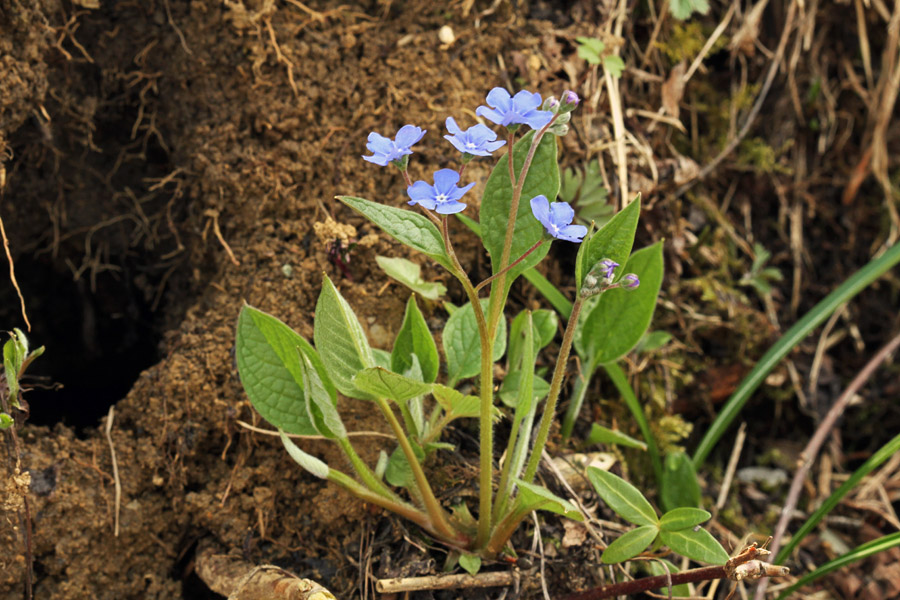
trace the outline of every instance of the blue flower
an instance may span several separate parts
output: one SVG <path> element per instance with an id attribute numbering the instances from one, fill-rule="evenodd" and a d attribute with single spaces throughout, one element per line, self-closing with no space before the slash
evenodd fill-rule
<path id="1" fill-rule="evenodd" d="M 447 117 L 445 126 L 451 135 L 444 136 L 456 149 L 465 154 L 481 156 L 489 156 L 492 152 L 505 145 L 506 141 L 496 141 L 497 135 L 494 131 L 482 124 L 477 124 L 463 132 L 452 117 Z"/>
<path id="2" fill-rule="evenodd" d="M 381 166 L 386 166 L 391 162 L 399 160 L 404 156 L 412 154 L 411 146 L 421 140 L 425 133 L 421 128 L 411 125 L 404 125 L 397 133 L 394 141 L 375 132 L 369 134 L 366 147 L 368 151 L 373 152 L 373 156 L 361 156 L 365 160 Z"/>
<path id="3" fill-rule="evenodd" d="M 434 185 L 429 185 L 426 181 L 419 180 L 407 188 L 407 193 L 411 200 L 408 204 L 413 205 L 417 204 L 429 210 L 434 210 L 440 214 L 452 214 L 460 212 L 466 208 L 466 204 L 459 202 L 463 195 L 474 186 L 474 182 L 461 188 L 457 186 L 460 176 L 457 171 L 450 169 L 440 169 L 434 173 Z"/>
<path id="4" fill-rule="evenodd" d="M 501 126 L 507 126 L 513 124 L 526 124 L 535 129 L 540 129 L 549 123 L 554 116 L 552 112 L 538 110 L 542 102 L 540 94 L 522 90 L 513 97 L 504 89 L 497 87 L 489 92 L 486 99 L 488 106 L 479 106 L 475 113 Z"/>
<path id="5" fill-rule="evenodd" d="M 532 198 L 531 203 L 532 212 L 535 217 L 545 228 L 547 232 L 554 238 L 579 243 L 587 233 L 587 227 L 580 225 L 571 225 L 575 212 L 567 202 L 555 202 L 551 204 L 543 194 Z"/>

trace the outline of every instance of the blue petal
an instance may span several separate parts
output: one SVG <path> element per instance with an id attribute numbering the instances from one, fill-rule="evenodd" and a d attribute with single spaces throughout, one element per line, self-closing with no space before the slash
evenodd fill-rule
<path id="1" fill-rule="evenodd" d="M 493 141 L 485 142 L 482 147 L 489 153 L 493 152 L 506 144 L 505 139 L 500 141 Z"/>
<path id="2" fill-rule="evenodd" d="M 404 125 L 398 132 L 395 138 L 398 147 L 407 149 L 422 139 L 425 133 L 425 131 L 418 127 L 411 125 Z"/>
<path id="3" fill-rule="evenodd" d="M 512 104 L 510 95 L 506 89 L 499 87 L 495 87 L 487 95 L 486 100 L 488 105 L 502 112 L 507 112 L 512 108 Z"/>
<path id="4" fill-rule="evenodd" d="M 489 108 L 485 106 L 479 106 L 476 110 L 476 114 L 489 120 L 499 125 L 504 125 L 504 114 Z"/>
<path id="5" fill-rule="evenodd" d="M 455 201 L 461 199 L 471 188 L 475 186 L 475 182 L 473 182 L 461 188 L 455 186 L 446 194 L 448 198 Z"/>
<path id="6" fill-rule="evenodd" d="M 424 181 L 420 180 L 407 188 L 407 195 L 413 200 L 421 204 L 425 201 L 430 201 L 433 207 L 434 202 L 433 199 L 436 195 L 434 187 Z"/>
<path id="7" fill-rule="evenodd" d="M 539 195 L 531 199 L 530 203 L 533 214 L 538 221 L 546 227 L 548 227 L 550 223 L 550 205 L 545 195 Z"/>
<path id="8" fill-rule="evenodd" d="M 386 156 L 377 154 L 372 156 L 362 156 L 363 159 L 369 162 L 382 166 L 387 166 L 390 161 Z"/>
<path id="9" fill-rule="evenodd" d="M 480 145 L 484 142 L 493 141 L 497 139 L 497 133 L 484 125 L 479 123 L 470 128 L 466 133 L 473 142 Z"/>
<path id="10" fill-rule="evenodd" d="M 442 193 L 447 194 L 450 190 L 455 189 L 457 183 L 459 182 L 460 176 L 458 172 L 452 169 L 440 169 L 434 173 L 434 189 L 436 193 Z"/>
<path id="11" fill-rule="evenodd" d="M 459 151 L 463 153 L 469 152 L 465 145 L 460 138 L 454 136 L 448 135 L 442 136 L 447 140 Z"/>
<path id="12" fill-rule="evenodd" d="M 453 117 L 448 117 L 445 122 L 445 126 L 450 133 L 457 136 L 463 134 L 462 130 L 459 127 Z"/>
<path id="13" fill-rule="evenodd" d="M 435 208 L 435 212 L 442 214 L 454 214 L 463 211 L 467 205 L 463 203 L 454 201 L 448 201 L 442 203 Z"/>
<path id="14" fill-rule="evenodd" d="M 568 203 L 564 202 L 554 202 L 550 207 L 550 219 L 557 227 L 561 228 L 571 223 L 574 217 L 574 211 Z"/>
<path id="15" fill-rule="evenodd" d="M 559 238 L 578 243 L 582 241 L 582 239 L 587 233 L 587 227 L 580 225 L 569 225 L 560 229 Z"/>
<path id="16" fill-rule="evenodd" d="M 553 113 L 549 111 L 533 110 L 523 115 L 523 122 L 527 123 L 532 129 L 540 129 L 548 124 L 553 119 Z"/>
<path id="17" fill-rule="evenodd" d="M 513 97 L 512 102 L 513 105 L 519 112 L 524 113 L 536 108 L 541 105 L 542 101 L 541 95 L 538 92 L 532 93 L 525 90 L 521 90 Z"/>
<path id="18" fill-rule="evenodd" d="M 375 132 L 372 132 L 368 135 L 366 148 L 370 151 L 377 154 L 387 154 L 393 149 L 393 142 L 389 139 Z"/>

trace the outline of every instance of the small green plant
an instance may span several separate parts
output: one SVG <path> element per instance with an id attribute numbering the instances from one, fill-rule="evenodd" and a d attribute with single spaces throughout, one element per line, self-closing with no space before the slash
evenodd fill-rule
<path id="1" fill-rule="evenodd" d="M 591 38 L 580 36 L 575 39 L 578 44 L 577 55 L 592 65 L 602 65 L 613 77 L 620 78 L 626 66 L 620 56 L 606 52 L 606 46 L 602 40 L 595 38 Z"/>
<path id="2" fill-rule="evenodd" d="M 236 351 L 241 381 L 255 409 L 282 432 L 281 440 L 292 458 L 312 474 L 338 484 L 359 498 L 402 515 L 456 551 L 464 568 L 476 571 L 481 559 L 512 551 L 507 543 L 521 521 L 538 508 L 579 520 L 584 518 L 576 507 L 534 482 L 538 464 L 548 438 L 577 327 L 583 331 L 581 342 L 599 360 L 613 360 L 635 345 L 646 330 L 662 277 L 661 244 L 631 253 L 640 209 L 639 198 L 592 236 L 583 225 L 571 224 L 575 211 L 565 202 L 554 202 L 560 187 L 556 136 L 566 135 L 570 113 L 579 101 L 573 91 L 542 103 L 539 95 L 523 91 L 513 96 L 496 87 L 476 113 L 506 128 L 505 141 L 481 123 L 463 132 L 452 118 L 447 118 L 448 141 L 463 154 L 459 170 L 441 169 L 434 173 L 434 183 L 410 180 L 407 169 L 411 148 L 425 133 L 412 125 L 402 127 L 394 140 L 370 133 L 366 160 L 382 166 L 396 165 L 404 178 L 410 205 L 418 205 L 422 214 L 346 195 L 338 198 L 401 243 L 431 258 L 459 281 L 469 301 L 452 311 L 441 334 L 444 362 L 413 296 L 409 299 L 403 321 L 390 353 L 373 351 L 354 312 L 330 278 L 325 277 L 315 310 L 314 346 L 276 318 L 245 305 L 238 320 Z M 575 262 L 576 296 L 549 381 L 536 376 L 537 353 L 555 337 L 558 317 L 549 310 L 523 311 L 507 326 L 505 308 L 511 283 L 546 257 L 552 239 L 581 243 Z M 478 506 L 444 506 L 438 501 L 425 469 L 430 455 L 454 448 L 440 439 L 447 424 L 461 418 L 479 419 Z M 447 218 L 467 208 L 462 198 L 475 183 L 458 186 L 466 164 L 476 156 L 489 156 L 505 144 L 506 148 L 485 185 L 477 227 L 491 259 L 492 275 L 475 284 L 455 255 Z M 340 396 L 372 403 L 381 412 L 397 439 L 398 446 L 373 469 L 356 454 L 337 408 Z M 353 470 L 353 477 L 300 449 L 286 433 L 323 435 L 340 446 Z M 511 424 L 505 460 L 494 485 L 494 422 L 505 416 Z M 494 364 L 506 355 L 507 373 L 495 395 Z M 476 396 L 458 390 L 465 380 L 475 378 Z M 406 273 L 407 284 L 421 285 L 416 274 Z M 515 139 L 523 124 L 535 130 Z M 588 309 L 584 324 L 578 325 L 582 307 Z"/>
<path id="3" fill-rule="evenodd" d="M 13 411 L 22 409 L 21 398 L 20 378 L 32 361 L 42 355 L 45 349 L 43 346 L 38 348 L 33 351 L 29 351 L 28 341 L 24 333 L 16 327 L 11 334 L 10 340 L 5 343 L 3 349 L 3 361 L 5 381 L 7 390 L 0 413 L 0 430 L 12 427 L 15 423 Z"/>

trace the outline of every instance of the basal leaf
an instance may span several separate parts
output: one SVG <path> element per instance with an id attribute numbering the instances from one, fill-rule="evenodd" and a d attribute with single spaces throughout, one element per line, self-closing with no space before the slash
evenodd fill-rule
<path id="1" fill-rule="evenodd" d="M 662 506 L 665 510 L 670 511 L 679 507 L 699 507 L 701 500 L 701 492 L 693 464 L 689 457 L 683 451 L 669 453 L 665 459 L 663 470 L 660 493 Z"/>
<path id="2" fill-rule="evenodd" d="M 675 531 L 692 528 L 706 521 L 711 518 L 711 514 L 707 511 L 699 508 L 681 507 L 666 512 L 660 519 L 660 529 L 664 531 Z"/>
<path id="3" fill-rule="evenodd" d="M 560 181 L 557 159 L 556 136 L 548 134 L 543 136 L 534 155 L 530 169 L 524 182 L 517 214 L 509 262 L 515 261 L 544 236 L 543 227 L 532 214 L 530 200 L 536 196 L 543 195 L 551 201 L 555 200 L 559 191 Z M 486 184 L 479 215 L 483 242 L 491 257 L 493 272 L 498 272 L 511 208 L 513 191 L 509 177 L 508 152 L 504 152 L 494 168 Z M 506 279 L 507 288 L 518 275 L 540 262 L 548 254 L 550 243 L 545 243 L 509 272 Z M 535 132 L 531 130 L 514 145 L 514 166 L 518 177 Z"/>
<path id="4" fill-rule="evenodd" d="M 657 525 L 658 519 L 655 511 L 647 499 L 632 485 L 623 479 L 611 473 L 592 467 L 588 467 L 588 477 L 598 494 L 611 509 L 622 518 L 636 525 Z"/>
<path id="5" fill-rule="evenodd" d="M 519 403 L 519 395 L 522 385 L 523 374 L 528 374 L 533 377 L 532 390 L 532 402 L 538 402 L 549 394 L 550 384 L 545 379 L 534 374 L 534 366 L 532 365 L 529 372 L 528 368 L 521 369 L 508 373 L 504 379 L 497 394 L 502 402 L 509 407 L 516 407 Z"/>
<path id="6" fill-rule="evenodd" d="M 413 356 L 417 357 L 424 381 L 430 383 L 436 380 L 439 369 L 439 355 L 436 345 L 426 322 L 416 303 L 414 296 L 411 296 L 407 303 L 403 322 L 395 340 L 390 362 L 391 370 L 397 373 L 405 374 L 412 364 Z"/>
<path id="7" fill-rule="evenodd" d="M 478 555 L 466 553 L 462 553 L 459 557 L 459 565 L 471 575 L 476 575 L 480 569 L 483 560 Z"/>
<path id="8" fill-rule="evenodd" d="M 532 312 L 532 320 L 534 331 L 534 353 L 536 354 L 543 348 L 549 344 L 556 335 L 559 321 L 557 314 L 553 311 L 544 309 L 539 309 Z M 507 356 L 507 361 L 511 369 L 519 368 L 522 354 L 522 343 L 525 335 L 524 326 L 526 319 L 526 311 L 521 311 L 513 320 L 510 326 L 509 342 Z"/>
<path id="9" fill-rule="evenodd" d="M 414 474 L 405 454 L 399 446 L 391 454 L 385 473 L 385 480 L 391 485 L 399 487 L 414 488 L 417 486 Z M 421 448 L 414 440 L 410 440 L 415 455 L 420 462 L 425 458 L 424 452 Z"/>
<path id="10" fill-rule="evenodd" d="M 427 255 L 449 270 L 453 269 L 452 264 L 445 250 L 442 237 L 437 227 L 426 217 L 412 211 L 376 203 L 365 199 L 347 196 L 337 196 L 337 199 L 366 217 L 394 239 L 414 249 Z"/>
<path id="11" fill-rule="evenodd" d="M 398 403 L 402 403 L 416 397 L 431 393 L 432 386 L 392 372 L 380 367 L 363 369 L 353 377 L 352 382 L 356 389 L 370 395 L 390 399 Z"/>
<path id="12" fill-rule="evenodd" d="M 277 318 L 246 305 L 242 309 L 238 321 L 236 341 L 236 360 L 242 384 L 254 408 L 271 424 L 290 433 L 305 435 L 315 435 L 319 433 L 309 414 L 302 370 L 298 352 L 307 357 L 318 375 L 330 403 L 335 406 L 337 401 L 336 391 L 318 354 L 306 340 Z"/>
<path id="13" fill-rule="evenodd" d="M 471 303 L 466 303 L 452 314 L 447 321 L 443 334 L 442 341 L 448 365 L 448 384 L 451 388 L 462 379 L 476 375 L 480 372 L 481 360 L 481 345 L 476 317 Z M 505 319 L 501 319 L 498 332 L 494 344 L 492 359 L 495 361 L 502 357 L 506 348 L 507 329 Z M 488 304 L 488 299 L 481 299 L 482 307 L 487 314 Z"/>
<path id="14" fill-rule="evenodd" d="M 631 350 L 640 340 L 650 324 L 661 286 L 663 273 L 662 242 L 635 252 L 620 273 L 636 273 L 640 279 L 640 286 L 633 290 L 617 288 L 602 293 L 594 308 L 580 324 L 581 332 L 580 344 L 595 365 L 613 362 Z"/>
<path id="15" fill-rule="evenodd" d="M 515 483 L 519 490 L 516 506 L 516 511 L 526 513 L 535 510 L 543 510 L 559 514 L 576 521 L 583 521 L 584 517 L 573 504 L 553 494 L 548 490 L 538 485 L 528 483 L 520 479 L 516 479 Z"/>
<path id="16" fill-rule="evenodd" d="M 660 531 L 660 540 L 673 551 L 692 560 L 707 563 L 721 565 L 728 561 L 730 557 L 719 542 L 715 540 L 711 534 L 703 529 L 694 530 L 689 528 L 676 531 Z"/>
<path id="17" fill-rule="evenodd" d="M 635 557 L 645 550 L 653 541 L 657 536 L 659 531 L 656 525 L 644 525 L 631 530 L 625 533 L 611 543 L 606 549 L 601 556 L 601 561 L 607 564 L 616 564 Z"/>
<path id="18" fill-rule="evenodd" d="M 587 444 L 599 444 L 601 443 L 613 445 L 618 445 L 626 447 L 634 448 L 646 451 L 648 446 L 643 442 L 625 434 L 617 430 L 612 430 L 595 423 L 592 426 L 591 431 L 586 440 Z"/>
<path id="19" fill-rule="evenodd" d="M 577 287 L 580 288 L 583 282 L 583 276 L 588 273 L 594 265 L 606 257 L 621 265 L 625 263 L 631 253 L 641 207 L 640 194 L 632 202 L 613 217 L 589 239 L 582 242 L 586 247 L 581 254 L 581 268 L 577 270 Z"/>
<path id="20" fill-rule="evenodd" d="M 335 287 L 329 278 L 325 275 L 322 289 L 317 302 L 315 314 L 314 333 L 315 344 L 328 373 L 338 390 L 346 396 L 359 399 L 371 399 L 353 385 L 352 378 L 361 370 L 375 366 L 374 356 L 361 326 L 353 310 Z"/>
<path id="21" fill-rule="evenodd" d="M 298 349 L 297 354 L 303 379 L 302 384 L 307 401 L 308 410 L 313 422 L 320 434 L 329 439 L 345 439 L 347 434 L 333 399 L 309 358 Z"/>
<path id="22" fill-rule="evenodd" d="M 281 429 L 279 432 L 281 440 L 291 458 L 306 470 L 315 476 L 324 479 L 328 477 L 330 470 L 327 464 L 299 448 Z"/>

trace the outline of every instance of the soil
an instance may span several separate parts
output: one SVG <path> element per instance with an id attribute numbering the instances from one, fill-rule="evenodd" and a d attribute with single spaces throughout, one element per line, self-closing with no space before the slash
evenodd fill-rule
<path id="1" fill-rule="evenodd" d="M 666 79 L 689 48 L 678 36 L 709 38 L 725 8 L 683 24 L 668 16 L 654 33 L 659 13 L 638 5 L 620 37 L 611 33 L 613 4 L 585 2 L 309 2 L 262 0 L 116 2 L 97 0 L 0 0 L 0 210 L 30 322 L 30 340 L 48 348 L 25 380 L 30 416 L 18 433 L 24 472 L 6 489 L 0 539 L 0 598 L 22 598 L 25 559 L 15 501 L 30 484 L 36 598 L 215 598 L 193 569 L 197 543 L 212 541 L 252 564 L 272 563 L 326 585 L 338 598 L 368 598 L 372 576 L 416 575 L 440 570 L 443 550 L 421 548 L 409 526 L 300 471 L 276 439 L 244 429 L 239 421 L 265 427 L 244 396 L 234 362 L 235 319 L 245 302 L 279 317 L 311 340 L 314 308 L 324 272 L 356 310 L 373 346 L 389 350 L 410 292 L 377 269 L 375 255 L 404 256 L 422 265 L 424 280 L 445 282 L 455 303 L 464 297 L 437 265 L 410 253 L 332 198 L 343 193 L 401 206 L 404 191 L 397 173 L 361 161 L 367 135 L 414 123 L 429 131 L 410 166 L 416 180 L 449 161 L 438 141 L 448 114 L 468 123 L 492 86 L 556 93 L 571 87 L 586 97 L 562 151 L 564 167 L 602 157 L 613 199 L 618 191 L 607 96 L 590 66 L 575 55 L 576 36 L 600 37 L 621 48 L 629 67 L 622 79 L 623 105 L 654 114 L 666 100 Z M 678 104 L 691 136 L 631 112 L 625 118 L 640 145 L 629 149 L 628 178 L 645 200 L 638 245 L 666 238 L 667 280 L 653 327 L 674 333 L 676 340 L 657 363 L 633 356 L 626 364 L 656 416 L 672 445 L 697 443 L 677 433 L 689 419 L 698 431 L 777 335 L 865 261 L 886 238 L 892 216 L 873 177 L 865 179 L 849 202 L 842 202 L 875 127 L 851 88 L 834 84 L 839 56 L 856 56 L 855 38 L 841 35 L 841 23 L 855 19 L 852 7 L 832 6 L 812 14 L 815 52 L 799 51 L 800 105 L 792 104 L 790 81 L 780 77 L 750 140 L 711 177 L 687 193 L 677 188 L 714 157 L 745 108 L 723 91 L 742 77 L 755 81 L 768 67 L 767 50 L 717 45 Z M 900 325 L 896 310 L 899 285 L 895 275 L 866 291 L 848 307 L 824 362 L 813 363 L 816 341 L 809 340 L 746 409 L 765 416 L 753 424 L 744 462 L 751 464 L 786 437 L 807 436 L 830 398 Z M 841 456 L 851 469 L 900 427 L 896 380 L 888 373 L 874 377 L 865 410 L 849 415 Z M 549 517 L 542 526 L 551 596 L 597 584 L 599 551 L 589 544 L 561 547 L 564 523 Z M 762 242 L 786 277 L 766 299 L 735 283 L 753 262 L 742 248 Z M 475 429 L 465 425 L 450 433 L 464 458 L 445 458 L 442 498 L 468 494 Z M 350 431 L 384 431 L 385 425 L 364 404 L 341 404 Z M 772 527 L 764 507 L 736 503 L 735 534 Z M 543 263 L 547 276 L 568 293 L 571 249 L 559 248 Z M 490 265 L 470 233 L 456 230 L 462 262 L 485 276 Z M 785 6 L 766 12 L 755 43 L 774 49 L 785 22 Z M 583 434 L 593 420 L 630 419 L 610 398 L 585 411 L 578 430 Z M 12 285 L 0 292 L 4 327 L 26 327 Z M 789 374 L 819 375 L 805 405 L 795 401 Z M 310 439 L 303 448 L 333 464 L 343 461 L 334 446 Z M 511 296 L 519 307 L 544 303 L 534 289 L 520 281 Z M 389 445 L 374 436 L 356 444 L 370 464 Z M 886 43 L 880 16 L 867 14 L 875 56 Z M 425 303 L 426 317 L 437 332 L 447 315 L 439 305 Z M 474 162 L 466 171 L 473 181 L 486 179 L 488 163 Z M 518 548 L 531 548 L 531 530 L 514 539 Z M 437 33 L 447 25 L 456 39 L 448 46 Z M 723 442 L 713 459 L 723 464 L 730 449 Z M 809 96 L 817 76 L 826 99 Z M 521 597 L 541 597 L 540 588 L 526 588 Z M 634 460 L 632 476 L 642 478 L 641 460 Z M 865 512 L 868 527 L 885 525 Z"/>

